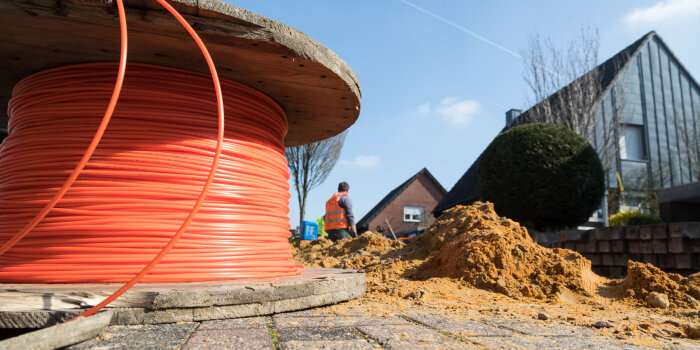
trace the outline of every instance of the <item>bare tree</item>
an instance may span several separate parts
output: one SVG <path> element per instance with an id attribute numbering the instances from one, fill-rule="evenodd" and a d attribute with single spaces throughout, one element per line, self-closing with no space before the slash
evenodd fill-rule
<path id="1" fill-rule="evenodd" d="M 604 68 L 599 66 L 598 57 L 600 43 L 598 31 L 585 26 L 566 45 L 559 47 L 549 38 L 544 39 L 535 33 L 529 37 L 528 47 L 522 55 L 525 62 L 524 79 L 530 87 L 533 108 L 529 111 L 526 118 L 519 118 L 516 123 L 551 123 L 566 126 L 588 140 L 597 151 L 604 169 L 607 187 L 614 187 L 611 177 L 614 173 L 615 165 L 619 157 L 620 122 L 625 120 L 626 104 L 625 81 L 615 82 L 608 87 L 604 86 Z M 621 69 L 626 60 L 616 60 L 612 62 L 615 70 Z M 611 207 L 606 199 L 602 205 L 607 218 L 607 207 Z M 602 99 L 608 93 L 610 98 Z"/>
<path id="2" fill-rule="evenodd" d="M 545 122 L 566 126 L 591 142 L 597 150 L 607 174 L 614 164 L 619 119 L 624 110 L 625 101 L 624 84 L 615 84 L 611 89 L 614 96 L 614 104 L 606 106 L 612 118 L 606 118 L 596 115 L 599 110 L 600 99 L 605 92 L 603 88 L 603 72 L 598 67 L 598 52 L 600 44 L 598 31 L 590 28 L 582 28 L 579 33 L 563 47 L 556 46 L 550 38 L 543 39 L 538 33 L 530 35 L 527 48 L 523 53 L 525 64 L 524 78 L 530 88 L 533 108 L 530 112 L 527 120 L 519 121 L 523 123 L 532 123 Z"/>
<path id="3" fill-rule="evenodd" d="M 294 180 L 295 187 L 297 192 L 300 212 L 300 223 L 304 221 L 306 200 L 309 192 L 324 182 L 330 173 L 339 157 L 348 131 L 345 132 L 328 139 L 304 145 L 286 148 L 286 156 L 291 176 Z"/>
<path id="4" fill-rule="evenodd" d="M 680 147 L 683 152 L 681 160 L 681 172 L 684 167 L 690 170 L 689 176 L 691 181 L 697 181 L 700 177 L 700 111 L 695 111 L 695 117 L 691 116 L 685 119 L 685 114 L 683 109 L 674 105 L 673 107 L 674 117 L 674 123 L 675 127 L 680 133 L 677 138 L 680 143 Z"/>
<path id="5" fill-rule="evenodd" d="M 543 39 L 537 34 L 530 35 L 529 46 L 523 56 L 526 62 L 524 77 L 532 92 L 534 108 L 531 122 L 545 122 L 558 124 L 568 127 L 582 136 L 591 139 L 595 125 L 595 107 L 602 92 L 602 73 L 596 69 L 598 62 L 598 49 L 600 45 L 598 31 L 589 28 L 585 28 L 563 48 L 556 47 L 550 38 Z"/>

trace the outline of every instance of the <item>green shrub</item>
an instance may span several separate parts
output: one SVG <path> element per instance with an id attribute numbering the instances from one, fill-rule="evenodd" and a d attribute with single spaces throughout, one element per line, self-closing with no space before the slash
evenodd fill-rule
<path id="1" fill-rule="evenodd" d="M 634 211 L 625 211 L 617 213 L 611 216 L 609 220 L 609 226 L 625 226 L 662 224 L 663 222 L 660 218 L 655 216 Z"/>
<path id="2" fill-rule="evenodd" d="M 641 213 L 635 216 L 634 216 L 628 221 L 627 225 L 633 226 L 634 225 L 647 225 L 662 224 L 664 223 L 662 219 L 658 217 L 651 215 Z"/>
<path id="3" fill-rule="evenodd" d="M 637 212 L 631 211 L 623 211 L 612 215 L 609 218 L 609 226 L 624 226 L 628 224 L 629 219 L 637 214 Z"/>
<path id="4" fill-rule="evenodd" d="M 481 200 L 492 201 L 499 214 L 520 222 L 530 228 L 540 230 L 557 229 L 577 226 L 586 222 L 594 210 L 599 207 L 604 193 L 604 178 L 602 166 L 597 154 L 590 144 L 582 137 L 565 127 L 551 124 L 526 124 L 511 129 L 497 136 L 482 155 L 479 161 L 478 181 Z"/>

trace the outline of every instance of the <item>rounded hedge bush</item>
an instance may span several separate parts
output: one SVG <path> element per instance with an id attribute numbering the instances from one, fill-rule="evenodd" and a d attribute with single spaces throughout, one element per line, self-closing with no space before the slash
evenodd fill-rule
<path id="1" fill-rule="evenodd" d="M 530 229 L 545 230 L 573 227 L 583 224 L 600 205 L 604 194 L 604 173 L 599 157 L 587 140 L 565 127 L 552 124 L 540 123 L 522 125 L 511 129 L 497 136 L 481 156 L 478 166 L 478 181 L 481 200 L 492 201 L 499 215 L 506 216 L 523 224 Z"/>

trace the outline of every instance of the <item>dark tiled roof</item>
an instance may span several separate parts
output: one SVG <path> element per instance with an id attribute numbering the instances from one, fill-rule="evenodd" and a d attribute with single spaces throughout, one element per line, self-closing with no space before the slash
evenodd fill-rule
<path id="1" fill-rule="evenodd" d="M 655 32 L 651 31 L 630 45 L 583 76 L 577 79 L 577 81 L 594 72 L 600 72 L 602 88 L 598 99 L 602 98 L 612 85 L 612 84 L 627 65 L 630 60 L 649 39 L 657 35 Z M 438 204 L 433 211 L 434 216 L 438 216 L 445 210 L 458 205 L 468 204 L 479 199 L 478 180 L 478 165 L 479 157 L 467 171 L 457 182 L 453 187 Z M 520 114 L 509 127 L 504 128 L 501 133 L 511 127 L 531 122 L 533 113 L 543 101 Z M 573 82 L 546 98 L 552 102 L 556 101 L 559 94 L 566 93 Z"/>
<path id="2" fill-rule="evenodd" d="M 444 194 L 448 191 L 440 184 L 426 168 L 422 168 L 421 170 L 390 192 L 363 217 L 356 225 L 359 228 L 368 226 L 370 221 L 376 217 L 382 210 L 407 188 L 412 183 L 419 178 L 421 174 L 426 174 L 438 187 Z"/>

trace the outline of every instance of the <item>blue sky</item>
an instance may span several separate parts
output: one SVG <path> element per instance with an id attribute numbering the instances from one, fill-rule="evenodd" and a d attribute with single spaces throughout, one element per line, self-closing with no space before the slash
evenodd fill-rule
<path id="1" fill-rule="evenodd" d="M 340 160 L 325 183 L 309 193 L 306 218 L 314 220 L 323 214 L 325 202 L 335 190 L 339 181 L 348 181 L 358 220 L 392 189 L 426 166 L 448 191 L 504 125 L 504 112 L 510 108 L 528 109 L 528 88 L 523 78 L 523 62 L 508 51 L 519 54 L 526 48 L 528 35 L 535 31 L 560 43 L 566 42 L 586 25 L 599 30 L 601 42 L 599 62 L 604 61 L 651 30 L 656 31 L 695 78 L 700 80 L 700 0 L 630 1 L 513 1 L 341 0 L 238 0 L 231 3 L 294 27 L 331 49 L 347 62 L 358 75 L 362 89 L 362 105 L 359 119 L 350 129 Z M 298 221 L 299 211 L 293 187 L 289 214 L 293 227 Z M 434 14 L 455 25 L 449 24 L 427 14 L 416 7 Z M 492 43 L 480 39 L 466 32 L 470 31 Z"/>

